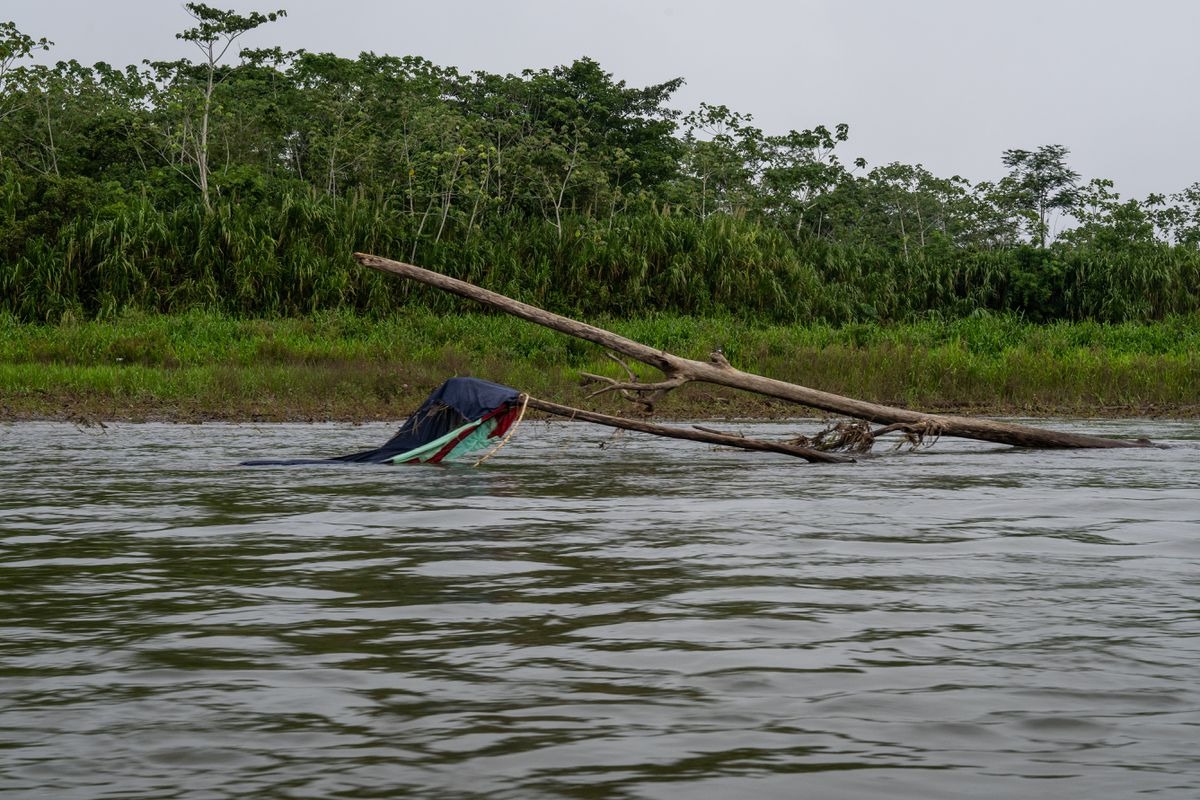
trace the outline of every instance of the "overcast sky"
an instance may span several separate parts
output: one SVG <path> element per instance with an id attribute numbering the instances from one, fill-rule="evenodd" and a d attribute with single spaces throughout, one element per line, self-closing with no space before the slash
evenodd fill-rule
<path id="1" fill-rule="evenodd" d="M 1175 192 L 1200 179 L 1200 0 L 844 0 L 452 0 L 274 0 L 270 3 L 213 0 L 209 5 L 241 11 L 287 9 L 290 16 L 245 36 L 244 44 L 356 55 L 361 51 L 426 57 L 439 65 L 501 73 L 556 66 L 587 55 L 629 85 L 641 86 L 681 77 L 687 80 L 672 104 L 686 112 L 706 100 L 751 115 L 768 134 L 844 122 L 851 126 L 843 161 L 862 155 L 874 166 L 894 161 L 923 164 L 937 175 L 993 180 L 1004 174 L 999 158 L 1004 149 L 1064 143 L 1072 152 L 1070 164 L 1086 178 L 1110 177 L 1124 198 Z M 49 60 L 106 61 L 117 66 L 197 54 L 173 35 L 193 23 L 180 4 L 171 0 L 0 0 L 0 20 L 10 19 L 26 34 L 55 41 Z"/>

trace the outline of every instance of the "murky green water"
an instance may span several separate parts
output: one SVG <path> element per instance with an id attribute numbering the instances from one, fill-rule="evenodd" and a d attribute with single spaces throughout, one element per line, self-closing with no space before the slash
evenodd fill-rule
<path id="1" fill-rule="evenodd" d="M 1200 787 L 1200 424 L 1113 422 L 1059 427 L 1151 436 L 1175 445 L 1166 451 L 1035 452 L 944 440 L 930 451 L 839 468 L 632 436 L 600 450 L 608 432 L 586 426 L 527 424 L 501 453 L 479 469 L 419 467 L 236 468 L 240 458 L 340 453 L 373 446 L 391 433 L 389 427 L 115 425 L 104 432 L 48 423 L 0 426 L 0 795 L 35 798 L 891 798 L 1196 798 Z M 780 436 L 797 425 L 757 424 L 747 433 Z"/>

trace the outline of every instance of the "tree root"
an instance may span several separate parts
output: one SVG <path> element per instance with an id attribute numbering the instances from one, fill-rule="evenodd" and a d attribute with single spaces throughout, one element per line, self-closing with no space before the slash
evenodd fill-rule
<path id="1" fill-rule="evenodd" d="M 910 423 L 897 423 L 874 429 L 864 420 L 841 420 L 833 422 L 811 437 L 799 435 L 789 440 L 789 444 L 827 452 L 850 452 L 862 454 L 872 450 L 878 437 L 899 431 L 903 436 L 891 449 L 899 450 L 907 445 L 910 451 L 934 445 L 943 432 L 942 425 L 938 420 L 931 418 L 922 422 Z"/>

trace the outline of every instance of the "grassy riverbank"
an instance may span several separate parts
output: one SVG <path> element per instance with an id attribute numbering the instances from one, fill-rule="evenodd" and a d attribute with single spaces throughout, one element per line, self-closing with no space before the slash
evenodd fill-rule
<path id="1" fill-rule="evenodd" d="M 511 385 L 539 396 L 575 404 L 585 403 L 577 378 L 580 370 L 620 376 L 620 368 L 593 346 L 508 317 L 479 314 L 447 316 L 417 310 L 379 321 L 342 313 L 272 320 L 242 319 L 197 312 L 171 316 L 129 315 L 113 320 L 35 326 L 0 316 L 0 419 L 346 420 L 401 418 L 446 376 L 471 374 Z M 738 320 L 658 316 L 635 320 L 594 322 L 624 335 L 684 356 L 702 358 L 718 343 L 738 368 L 862 399 L 928 410 L 1006 414 L 1199 416 L 1200 409 L 1200 317 L 1177 317 L 1151 324 L 1060 323 L 1034 326 L 1009 317 L 985 316 L 952 321 L 932 320 L 896 326 L 757 326 Z M 661 415 L 682 417 L 785 416 L 804 414 L 802 409 L 702 384 L 676 391 L 661 407 Z M 585 401 L 591 408 L 621 409 L 616 399 Z M 655 373 L 638 365 L 638 373 L 651 380 Z"/>

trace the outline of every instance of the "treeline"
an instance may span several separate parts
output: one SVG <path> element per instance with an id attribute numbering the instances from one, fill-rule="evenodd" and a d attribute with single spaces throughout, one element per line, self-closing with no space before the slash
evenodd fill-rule
<path id="1" fill-rule="evenodd" d="M 34 63 L 52 45 L 0 22 L 0 309 L 27 321 L 109 316 L 128 308 L 169 313 L 199 307 L 245 315 L 297 315 L 330 308 L 384 315 L 407 303 L 449 310 L 452 300 L 361 270 L 349 258 L 358 249 L 413 261 L 567 313 L 631 316 L 658 311 L 693 314 L 750 315 L 774 321 L 885 321 L 995 311 L 1037 320 L 1139 320 L 1200 311 L 1200 182 L 1170 195 L 1123 200 L 1106 180 L 1081 181 L 1059 145 L 1003 153 L 1007 176 L 993 184 L 937 177 L 919 165 L 844 163 L 845 125 L 768 135 L 745 114 L 709 104 L 684 115 L 669 105 L 681 79 L 636 89 L 618 81 L 592 60 L 505 76 L 440 67 L 420 58 L 239 49 L 244 35 L 285 13 L 241 15 L 190 2 L 194 25 L 178 35 L 196 46 L 197 58 L 129 66 Z"/>

